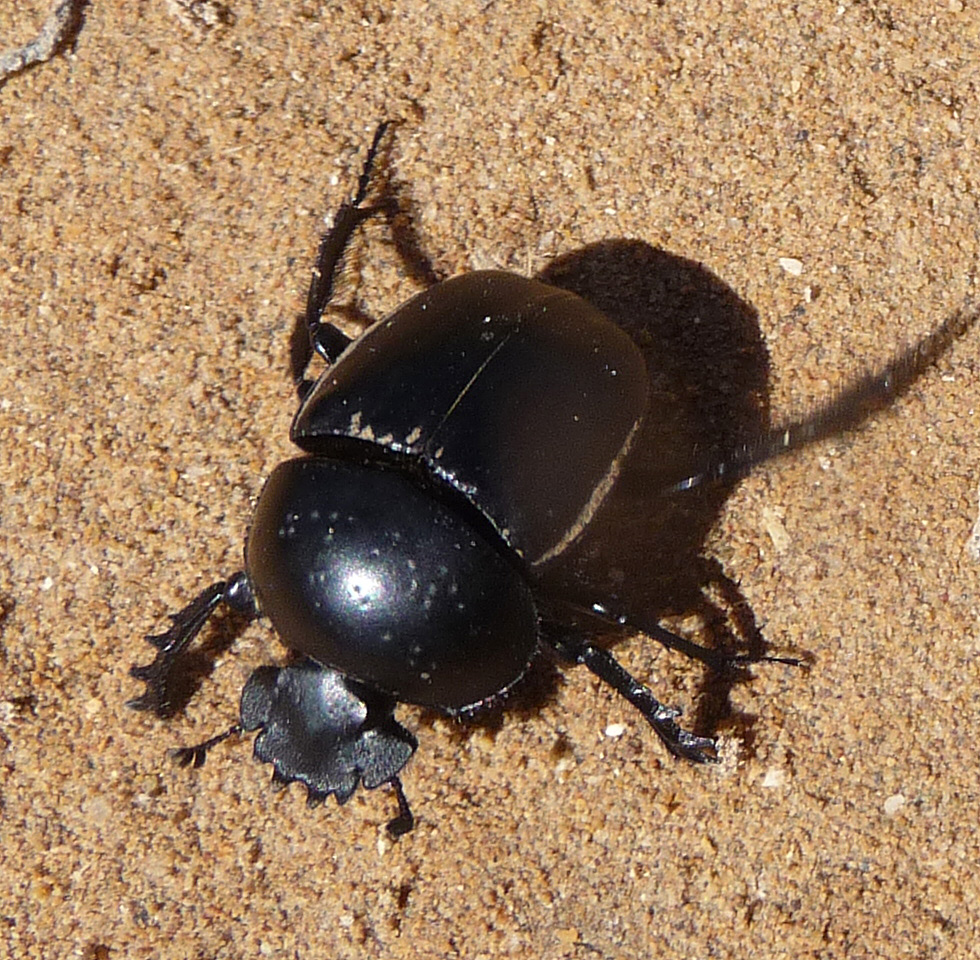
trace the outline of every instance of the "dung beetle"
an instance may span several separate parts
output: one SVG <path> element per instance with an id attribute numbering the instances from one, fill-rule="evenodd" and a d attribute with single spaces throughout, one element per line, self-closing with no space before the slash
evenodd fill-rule
<path id="1" fill-rule="evenodd" d="M 376 130 L 353 198 L 342 205 L 320 245 L 304 315 L 310 348 L 329 364 L 316 383 L 301 380 L 301 402 L 290 435 L 304 454 L 277 466 L 260 493 L 246 541 L 244 571 L 209 587 L 176 615 L 167 631 L 147 638 L 158 650 L 152 663 L 130 669 L 147 689 L 129 705 L 165 717 L 174 712 L 174 664 L 220 604 L 246 617 L 266 616 L 294 658 L 286 667 L 261 666 L 251 674 L 242 691 L 239 724 L 203 743 L 174 752 L 183 763 L 201 766 L 209 749 L 232 734 L 258 730 L 253 754 L 273 766 L 274 781 L 304 783 L 311 806 L 332 795 L 343 804 L 358 787 L 393 786 L 400 811 L 387 827 L 396 836 L 415 823 L 398 776 L 418 746 L 415 737 L 393 718 L 397 702 L 416 704 L 462 719 L 502 700 L 546 649 L 563 662 L 583 664 L 639 710 L 671 753 L 697 763 L 715 761 L 714 742 L 680 728 L 677 711 L 663 704 L 594 639 L 600 633 L 640 627 L 666 645 L 711 662 L 714 652 L 598 603 L 579 606 L 549 593 L 546 574 L 590 525 L 618 478 L 650 403 L 645 359 L 629 336 L 596 308 L 570 292 L 510 273 L 484 270 L 437 282 L 353 341 L 323 318 L 348 244 L 358 226 L 384 208 L 365 204 L 385 123 Z M 744 469 L 791 445 L 788 433 L 744 449 L 736 459 Z M 682 490 L 724 470 L 720 460 L 677 486 Z"/>

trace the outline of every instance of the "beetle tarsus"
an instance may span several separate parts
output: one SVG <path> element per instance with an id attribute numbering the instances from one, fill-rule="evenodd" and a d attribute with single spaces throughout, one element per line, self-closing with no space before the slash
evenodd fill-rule
<path id="1" fill-rule="evenodd" d="M 746 654 L 734 654 L 727 657 L 727 663 L 732 666 L 739 667 L 759 663 L 775 663 L 797 667 L 801 667 L 805 666 L 807 662 L 805 659 L 796 657 L 783 657 L 745 653 Z"/>
<path id="2" fill-rule="evenodd" d="M 238 612 L 253 612 L 255 608 L 250 586 L 245 573 L 239 573 L 229 580 L 213 584 L 203 591 L 189 604 L 178 613 L 170 615 L 171 625 L 165 633 L 146 636 L 146 640 L 158 650 L 152 663 L 130 667 L 130 675 L 146 684 L 146 690 L 140 695 L 128 701 L 127 705 L 134 709 L 152 712 L 164 719 L 174 712 L 170 683 L 175 665 L 181 654 L 195 638 L 219 604 L 223 602 Z"/>
<path id="3" fill-rule="evenodd" d="M 719 763 L 716 740 L 709 738 L 697 736 L 681 728 L 674 720 L 681 715 L 679 710 L 662 707 L 651 715 L 640 707 L 641 711 L 671 753 L 675 756 L 696 763 Z"/>

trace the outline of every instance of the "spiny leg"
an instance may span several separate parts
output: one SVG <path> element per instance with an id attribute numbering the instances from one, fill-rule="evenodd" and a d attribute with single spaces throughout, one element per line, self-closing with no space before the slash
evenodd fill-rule
<path id="1" fill-rule="evenodd" d="M 658 642 L 667 649 L 679 651 L 691 659 L 696 660 L 716 671 L 723 672 L 731 668 L 757 663 L 777 663 L 794 666 L 804 665 L 802 659 L 791 657 L 779 657 L 753 653 L 735 654 L 707 647 L 671 632 L 655 621 L 628 614 L 616 614 L 603 604 L 594 603 L 588 608 L 580 604 L 565 601 L 551 606 L 552 615 L 561 610 L 566 615 L 555 618 L 564 621 L 569 615 L 573 623 L 590 620 L 607 627 L 612 626 L 621 632 L 633 631 L 645 634 Z"/>
<path id="2" fill-rule="evenodd" d="M 162 718 L 170 716 L 174 711 L 171 694 L 171 683 L 174 667 L 179 657 L 194 639 L 221 602 L 237 612 L 251 616 L 258 615 L 251 587 L 244 572 L 240 572 L 229 580 L 216 583 L 207 588 L 182 610 L 170 616 L 172 624 L 165 633 L 145 637 L 157 650 L 155 660 L 148 664 L 131 666 L 130 676 L 146 683 L 146 689 L 141 695 L 130 700 L 127 705 L 137 710 L 152 711 Z"/>
<path id="3" fill-rule="evenodd" d="M 802 667 L 804 661 L 790 657 L 774 657 L 755 653 L 735 654 L 708 648 L 670 632 L 655 621 L 623 613 L 615 615 L 604 604 L 594 603 L 587 608 L 572 602 L 552 600 L 545 604 L 546 613 L 542 625 L 542 635 L 563 658 L 577 664 L 583 664 L 638 709 L 673 755 L 700 763 L 717 762 L 715 740 L 699 737 L 682 729 L 675 721 L 681 712 L 660 703 L 649 688 L 639 682 L 605 649 L 584 638 L 593 635 L 599 626 L 643 633 L 658 641 L 668 649 L 677 650 L 721 673 L 754 663 L 770 662 Z"/>
<path id="4" fill-rule="evenodd" d="M 660 703 L 649 688 L 639 682 L 606 650 L 576 634 L 552 628 L 543 631 L 546 638 L 563 658 L 577 664 L 582 664 L 637 708 L 673 755 L 698 763 L 717 762 L 715 742 L 709 738 L 699 737 L 680 728 L 676 721 L 680 711 Z"/>
<path id="5" fill-rule="evenodd" d="M 389 210 L 389 206 L 383 203 L 365 207 L 361 206 L 367 195 L 374 165 L 382 138 L 390 125 L 390 121 L 383 121 L 377 128 L 367 154 L 354 196 L 343 204 L 335 215 L 333 224 L 321 240 L 308 294 L 305 319 L 309 343 L 308 359 L 316 351 L 329 362 L 335 360 L 350 342 L 349 338 L 333 324 L 322 322 L 322 316 L 332 296 L 335 280 L 346 249 L 354 232 L 360 224 L 375 214 Z M 302 384 L 302 371 L 294 368 L 298 383 Z"/>

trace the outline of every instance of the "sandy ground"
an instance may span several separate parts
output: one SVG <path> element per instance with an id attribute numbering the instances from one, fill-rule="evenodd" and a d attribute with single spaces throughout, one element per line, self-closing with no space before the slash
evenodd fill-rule
<path id="1" fill-rule="evenodd" d="M 422 744 L 404 777 L 420 823 L 397 843 L 384 834 L 393 799 L 384 789 L 308 811 L 299 786 L 275 794 L 246 742 L 225 743 L 200 771 L 178 769 L 165 752 L 231 724 L 244 678 L 283 652 L 266 624 L 250 624 L 172 722 L 125 709 L 140 688 L 127 671 L 150 654 L 143 638 L 206 584 L 238 568 L 252 504 L 265 475 L 290 452 L 289 332 L 302 304 L 321 219 L 348 196 L 377 121 L 400 118 L 389 161 L 426 252 L 446 275 L 492 264 L 534 274 L 610 240 L 642 283 L 644 257 L 693 267 L 672 311 L 714 286 L 741 307 L 774 422 L 804 410 L 933 329 L 975 297 L 978 249 L 980 14 L 973 3 L 563 2 L 217 2 L 91 0 L 69 48 L 0 86 L 0 630 L 0 957 L 498 958 L 972 957 L 980 932 L 978 578 L 967 544 L 977 513 L 980 331 L 961 340 L 894 405 L 860 430 L 758 470 L 729 494 L 702 549 L 731 577 L 774 650 L 807 653 L 809 669 L 764 665 L 719 697 L 701 668 L 641 637 L 619 644 L 616 653 L 702 732 L 722 734 L 725 763 L 708 769 L 673 761 L 630 708 L 579 668 L 553 684 L 542 705 L 470 732 L 407 707 L 398 713 Z M 359 308 L 377 316 L 415 290 L 380 226 L 355 264 Z M 47 1 L 0 5 L 0 48 L 27 42 L 46 18 Z M 692 613 L 672 626 L 710 644 L 710 619 Z"/>

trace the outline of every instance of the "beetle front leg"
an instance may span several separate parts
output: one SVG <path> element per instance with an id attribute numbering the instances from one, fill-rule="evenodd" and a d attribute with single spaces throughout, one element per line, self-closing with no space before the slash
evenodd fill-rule
<path id="1" fill-rule="evenodd" d="M 584 665 L 639 710 L 672 754 L 696 763 L 718 762 L 715 740 L 699 737 L 684 730 L 675 722 L 681 711 L 661 704 L 649 688 L 639 682 L 606 650 L 579 636 L 564 633 L 560 636 L 546 632 L 545 636 L 560 656 L 574 663 Z"/>
<path id="2" fill-rule="evenodd" d="M 179 612 L 170 616 L 172 623 L 170 628 L 162 634 L 149 635 L 145 638 L 157 649 L 155 660 L 148 664 L 131 666 L 130 676 L 147 683 L 143 694 L 128 701 L 127 705 L 134 709 L 153 712 L 163 719 L 174 713 L 170 686 L 174 667 L 180 655 L 195 638 L 220 603 L 224 603 L 236 612 L 255 617 L 258 613 L 250 583 L 245 573 L 240 572 L 227 581 L 221 581 L 210 586 Z"/>

